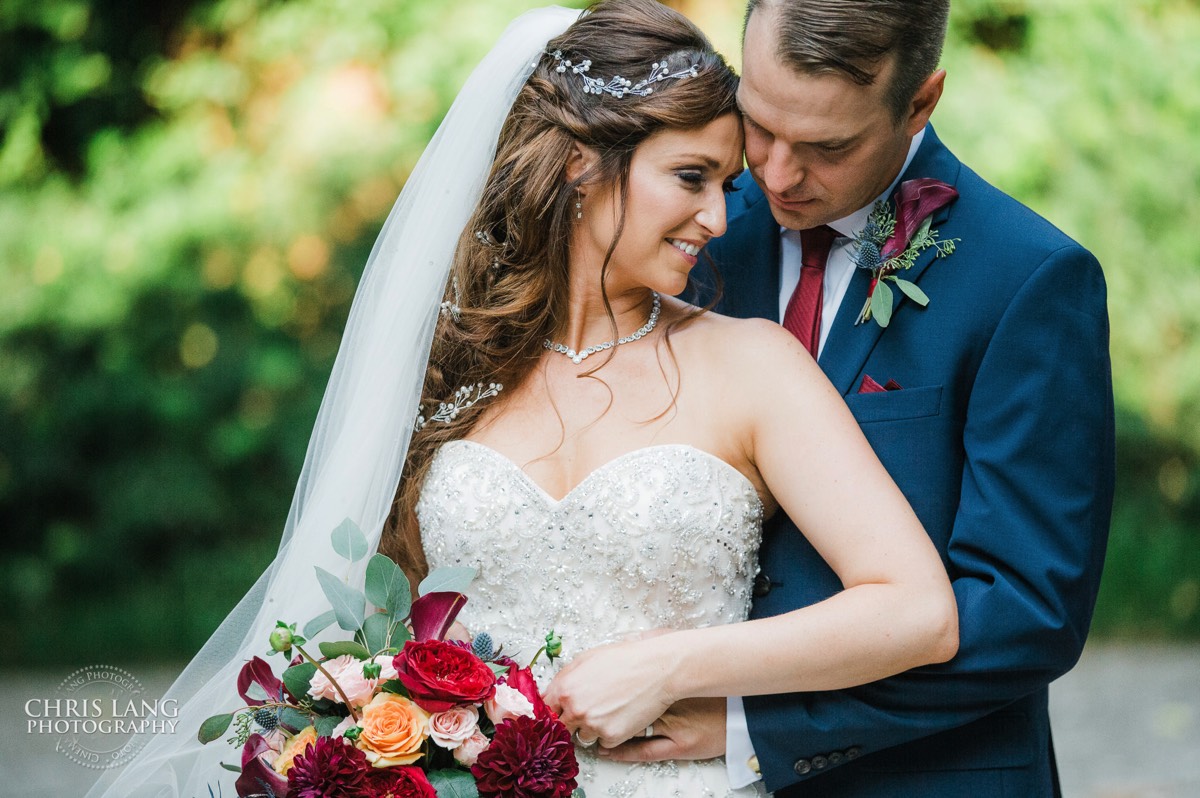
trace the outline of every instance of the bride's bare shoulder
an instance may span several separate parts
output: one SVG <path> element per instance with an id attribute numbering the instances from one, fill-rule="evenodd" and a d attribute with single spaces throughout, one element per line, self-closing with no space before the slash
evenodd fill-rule
<path id="1" fill-rule="evenodd" d="M 708 311 L 698 316 L 688 325 L 694 328 L 695 343 L 706 358 L 716 360 L 731 373 L 756 372 L 768 364 L 778 365 L 797 362 L 802 364 L 806 361 L 815 368 L 811 357 L 792 334 L 775 322 L 760 318 L 735 318 Z"/>

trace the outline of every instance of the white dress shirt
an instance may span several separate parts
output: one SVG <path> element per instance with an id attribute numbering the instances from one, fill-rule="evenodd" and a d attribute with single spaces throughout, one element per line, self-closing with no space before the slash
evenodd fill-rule
<path id="1" fill-rule="evenodd" d="M 828 223 L 840 236 L 834 242 L 827 260 L 822 286 L 823 292 L 818 358 L 822 350 L 856 268 L 854 239 L 864 228 L 875 201 L 844 218 Z M 750 737 L 742 697 L 732 696 L 727 699 L 726 762 L 731 788 L 745 787 L 762 778 L 749 764 L 756 757 Z M 799 282 L 802 256 L 799 231 L 781 227 L 779 321 L 783 319 L 788 303 Z M 924 138 L 924 128 L 912 138 L 905 161 L 895 179 L 876 201 L 889 199 Z M 850 300 L 865 303 L 866 296 Z"/>

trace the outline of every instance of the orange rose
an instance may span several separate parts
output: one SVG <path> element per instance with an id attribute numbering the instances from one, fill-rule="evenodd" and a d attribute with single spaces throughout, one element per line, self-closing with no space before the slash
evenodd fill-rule
<path id="1" fill-rule="evenodd" d="M 411 764 L 422 756 L 421 748 L 430 731 L 429 714 L 409 699 L 396 694 L 384 692 L 378 695 L 362 709 L 360 724 L 362 731 L 356 743 L 373 765 L 380 768 Z"/>
<path id="2" fill-rule="evenodd" d="M 278 774 L 286 776 L 291 767 L 295 758 L 303 753 L 309 744 L 315 744 L 318 734 L 313 726 L 308 726 L 285 742 L 280 754 L 273 764 L 273 768 Z"/>

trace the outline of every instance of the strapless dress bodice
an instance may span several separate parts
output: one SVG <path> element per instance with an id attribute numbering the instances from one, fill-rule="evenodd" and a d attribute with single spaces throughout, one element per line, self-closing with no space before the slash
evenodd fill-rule
<path id="1" fill-rule="evenodd" d="M 544 663 L 534 670 L 543 685 L 573 653 L 646 630 L 695 628 L 744 620 L 748 615 L 764 508 L 750 481 L 727 462 L 690 445 L 665 444 L 636 449 L 597 468 L 559 500 L 549 495 L 508 458 L 482 444 L 460 439 L 443 445 L 432 460 L 416 509 L 429 568 L 466 565 L 479 571 L 459 619 L 473 632 L 486 631 L 516 659 L 527 660 L 540 646 L 545 633 L 554 629 L 564 640 L 564 658 L 552 666 Z M 580 748 L 581 783 L 588 796 L 735 796 L 759 794 L 751 790 L 730 791 L 722 761 L 628 765 L 601 761 Z"/>

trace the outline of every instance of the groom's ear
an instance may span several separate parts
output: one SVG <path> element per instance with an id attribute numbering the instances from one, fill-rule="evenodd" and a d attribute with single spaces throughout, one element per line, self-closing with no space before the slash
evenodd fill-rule
<path id="1" fill-rule="evenodd" d="M 907 135 L 911 137 L 924 128 L 931 116 L 943 92 L 946 73 L 944 69 L 938 69 L 925 80 L 917 90 L 909 106 L 907 118 L 904 123 Z"/>
<path id="2" fill-rule="evenodd" d="M 586 194 L 586 179 L 600 161 L 594 149 L 575 141 L 573 144 L 565 166 L 564 177 L 567 182 L 573 182 L 584 178 L 585 182 L 580 188 L 581 192 Z"/>

